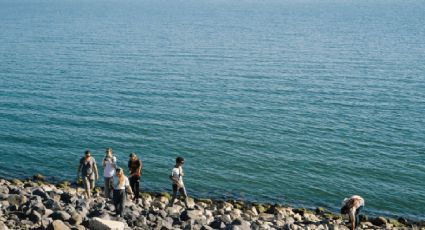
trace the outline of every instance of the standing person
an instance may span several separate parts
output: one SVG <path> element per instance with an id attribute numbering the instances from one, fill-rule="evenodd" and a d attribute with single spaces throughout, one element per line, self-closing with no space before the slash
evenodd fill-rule
<path id="1" fill-rule="evenodd" d="M 116 158 L 117 157 L 113 156 L 112 148 L 107 148 L 105 154 L 105 156 L 102 163 L 104 170 L 104 188 L 105 198 L 111 198 L 111 192 L 110 188 L 112 183 L 114 174 L 115 174 L 116 164 Z"/>
<path id="2" fill-rule="evenodd" d="M 142 166 L 142 162 L 137 156 L 135 153 L 131 153 L 129 157 L 128 166 L 130 182 L 130 185 L 135 195 L 133 199 L 135 200 L 136 204 L 140 201 L 138 199 L 139 197 L 139 191 L 140 181 Z"/>
<path id="3" fill-rule="evenodd" d="M 183 170 L 184 158 L 180 157 L 176 157 L 176 163 L 169 177 L 172 182 L 173 195 L 170 203 L 169 206 L 173 206 L 175 200 L 177 195 L 177 191 L 183 196 L 185 200 L 184 200 L 186 208 L 190 209 L 188 205 L 188 199 L 185 187 L 183 181 L 183 177 L 184 175 Z"/>
<path id="4" fill-rule="evenodd" d="M 119 217 L 121 217 L 123 213 L 125 200 L 125 192 L 127 188 L 127 191 L 132 197 L 133 193 L 130 186 L 128 178 L 124 175 L 124 171 L 120 168 L 116 168 L 116 174 L 113 178 L 113 184 L 112 182 L 113 192 L 113 202 L 115 207 L 116 215 Z"/>
<path id="5" fill-rule="evenodd" d="M 360 223 L 359 216 L 359 214 L 361 210 L 364 206 L 365 202 L 363 198 L 357 195 L 354 195 L 349 198 L 345 198 L 342 203 L 341 214 L 348 214 L 349 220 L 351 224 L 352 230 L 353 230 L 358 227 Z"/>
<path id="6" fill-rule="evenodd" d="M 80 179 L 80 172 L 81 170 L 81 175 L 85 190 L 86 197 L 89 199 L 94 188 L 95 184 L 95 180 L 98 180 L 99 177 L 95 159 L 91 156 L 90 150 L 86 150 L 85 152 L 85 156 L 81 158 L 77 172 L 77 181 L 81 180 Z"/>

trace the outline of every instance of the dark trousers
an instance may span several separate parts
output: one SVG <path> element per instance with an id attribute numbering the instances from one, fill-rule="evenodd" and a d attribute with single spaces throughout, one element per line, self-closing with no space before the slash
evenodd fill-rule
<path id="1" fill-rule="evenodd" d="M 140 179 L 140 178 L 136 176 L 132 176 L 131 178 L 130 176 L 129 183 L 130 181 L 130 186 L 134 194 L 134 200 L 138 200 L 139 196 Z"/>
<path id="2" fill-rule="evenodd" d="M 184 201 L 186 206 L 186 208 L 190 208 L 188 206 L 187 199 L 187 195 L 186 190 L 184 186 L 179 188 L 178 187 L 176 184 L 173 184 L 172 189 L 173 189 L 173 193 L 172 198 L 170 204 L 173 205 L 175 200 L 177 196 L 177 191 L 184 197 Z"/>
<path id="3" fill-rule="evenodd" d="M 120 189 L 118 190 L 114 189 L 113 194 L 113 201 L 115 208 L 116 214 L 118 215 L 122 215 L 124 209 L 125 195 L 125 189 Z"/>

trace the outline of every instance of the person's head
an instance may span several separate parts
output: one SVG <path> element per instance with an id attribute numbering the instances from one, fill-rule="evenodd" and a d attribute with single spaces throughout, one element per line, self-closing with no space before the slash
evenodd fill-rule
<path id="1" fill-rule="evenodd" d="M 119 186 L 122 186 L 124 182 L 124 172 L 122 168 L 117 168 L 116 171 L 116 175 L 118 178 Z"/>
<path id="2" fill-rule="evenodd" d="M 105 157 L 112 157 L 113 154 L 112 149 L 113 148 L 107 148 L 105 152 Z"/>
<path id="3" fill-rule="evenodd" d="M 92 153 L 88 150 L 86 150 L 85 153 L 85 158 L 90 158 L 91 154 Z"/>
<path id="4" fill-rule="evenodd" d="M 134 161 L 137 160 L 137 156 L 134 152 L 129 155 L 130 159 L 130 160 Z"/>
<path id="5" fill-rule="evenodd" d="M 179 156 L 179 157 L 176 158 L 176 165 L 180 166 L 184 164 L 184 158 Z"/>
<path id="6" fill-rule="evenodd" d="M 124 173 L 122 168 L 117 168 L 116 171 L 116 175 L 119 177 L 123 175 Z"/>

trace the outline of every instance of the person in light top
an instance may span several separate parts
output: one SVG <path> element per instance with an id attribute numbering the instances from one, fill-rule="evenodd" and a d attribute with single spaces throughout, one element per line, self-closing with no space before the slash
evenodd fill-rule
<path id="1" fill-rule="evenodd" d="M 172 170 L 170 177 L 169 177 L 172 182 L 172 185 L 173 193 L 171 201 L 169 205 L 170 206 L 172 207 L 176 198 L 177 194 L 177 190 L 181 194 L 184 198 L 185 205 L 187 209 L 190 209 L 187 200 L 188 200 L 186 190 L 183 181 L 183 175 L 184 177 L 183 169 L 182 167 L 184 163 L 184 159 L 181 157 L 177 157 L 176 160 L 176 164 Z"/>
<path id="2" fill-rule="evenodd" d="M 85 156 L 80 159 L 80 162 L 77 171 L 77 181 L 81 181 L 79 180 L 82 179 L 82 181 L 84 185 L 86 198 L 89 199 L 91 198 L 91 193 L 93 192 L 95 184 L 95 180 L 98 180 L 99 177 L 95 159 L 91 156 L 91 152 L 88 150 L 85 151 Z M 80 176 L 80 171 L 81 173 L 81 178 Z"/>
<path id="3" fill-rule="evenodd" d="M 104 188 L 105 198 L 111 198 L 111 189 L 110 189 L 113 179 L 113 177 L 115 173 L 116 165 L 116 161 L 117 161 L 115 156 L 113 156 L 112 148 L 107 148 L 105 154 L 105 156 L 102 163 L 104 170 Z"/>
<path id="4" fill-rule="evenodd" d="M 351 224 L 351 229 L 353 230 L 358 227 L 360 223 L 359 216 L 360 210 L 364 207 L 365 203 L 364 199 L 358 195 L 354 195 L 349 198 L 345 198 L 342 203 L 341 214 L 348 214 L 349 220 Z"/>
<path id="5" fill-rule="evenodd" d="M 125 193 L 127 188 L 127 192 L 130 194 L 130 198 L 133 194 L 133 193 L 130 186 L 128 178 L 124 175 L 124 171 L 120 168 L 116 168 L 116 174 L 113 178 L 113 184 L 112 182 L 113 192 L 113 202 L 115 206 L 116 214 L 118 217 L 122 216 L 123 211 L 124 209 L 124 205 L 126 196 Z"/>

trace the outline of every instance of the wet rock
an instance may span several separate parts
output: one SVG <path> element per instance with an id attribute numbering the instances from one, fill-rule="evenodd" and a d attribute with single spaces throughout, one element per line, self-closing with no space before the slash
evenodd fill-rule
<path id="1" fill-rule="evenodd" d="M 45 178 L 42 174 L 36 173 L 38 174 L 34 174 L 33 176 L 33 180 L 36 181 L 44 182 Z"/>
<path id="2" fill-rule="evenodd" d="M 377 226 L 381 226 L 387 224 L 387 222 L 386 218 L 385 218 L 381 216 L 374 218 L 371 220 L 371 223 Z"/>

